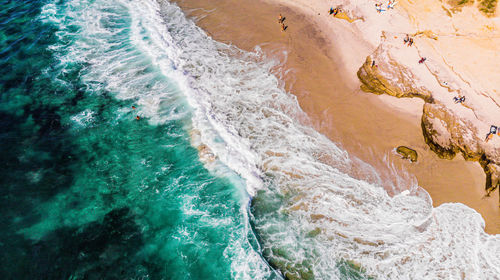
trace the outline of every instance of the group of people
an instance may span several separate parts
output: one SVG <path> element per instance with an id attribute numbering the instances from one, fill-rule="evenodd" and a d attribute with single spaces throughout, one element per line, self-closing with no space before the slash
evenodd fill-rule
<path id="1" fill-rule="evenodd" d="M 497 126 L 491 125 L 489 133 L 486 136 L 486 137 L 485 141 L 487 142 L 492 139 L 494 134 L 498 134 L 499 137 L 500 135 L 500 130 Z"/>
<path id="2" fill-rule="evenodd" d="M 414 41 L 414 39 L 413 38 L 408 35 L 410 34 L 406 34 L 405 38 L 403 39 L 404 43 L 404 45 L 406 45 L 410 47 L 413 45 Z M 420 64 L 422 64 L 426 61 L 426 57 L 421 57 L 419 61 L 417 62 Z"/>
<path id="3" fill-rule="evenodd" d="M 380 13 L 386 11 L 383 7 L 382 3 L 376 3 L 375 6 L 378 13 Z M 390 9 L 394 9 L 394 7 L 397 3 L 397 1 L 393 0 L 389 0 L 387 6 L 387 10 Z"/>
<path id="4" fill-rule="evenodd" d="M 336 16 L 340 11 L 341 13 L 341 9 L 337 7 L 338 8 L 333 8 L 331 7 L 329 11 L 329 15 L 331 15 Z"/>
<path id="5" fill-rule="evenodd" d="M 283 14 L 279 14 L 278 21 L 278 22 L 281 26 L 281 30 L 282 32 L 286 31 L 286 30 L 288 26 L 286 26 L 284 22 L 286 18 L 281 15 Z"/>
<path id="6" fill-rule="evenodd" d="M 406 37 L 404 39 L 404 45 L 408 44 L 409 48 L 410 47 L 412 46 L 414 42 L 413 38 L 409 37 L 409 34 L 406 34 Z"/>

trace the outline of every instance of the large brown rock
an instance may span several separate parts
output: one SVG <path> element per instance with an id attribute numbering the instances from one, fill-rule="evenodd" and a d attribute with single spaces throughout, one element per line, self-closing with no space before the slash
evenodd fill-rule
<path id="1" fill-rule="evenodd" d="M 396 152 L 401 155 L 404 159 L 408 159 L 412 162 L 416 162 L 418 158 L 418 155 L 416 151 L 412 149 L 405 146 L 399 146 L 398 148 L 397 146 Z"/>
<path id="2" fill-rule="evenodd" d="M 357 74 L 362 84 L 360 89 L 377 94 L 387 94 L 398 98 L 407 97 L 419 97 L 425 101 L 423 111 L 421 125 L 425 140 L 432 150 L 442 158 L 453 159 L 457 153 L 461 153 L 466 160 L 478 161 L 486 172 L 486 190 L 488 194 L 498 186 L 500 181 L 500 148 L 487 143 L 484 138 L 488 131 L 478 130 L 479 123 L 485 122 L 474 108 L 474 103 L 466 108 L 479 119 L 472 121 L 470 117 L 465 117 L 462 111 L 458 110 L 457 105 L 450 109 L 450 105 L 444 103 L 431 92 L 419 78 L 417 73 L 412 72 L 412 68 L 400 64 L 393 56 L 398 48 L 382 39 L 382 42 L 372 55 L 368 56 L 365 62 L 359 69 Z M 445 83 L 447 88 L 446 99 L 458 95 L 467 95 L 466 89 L 460 88 L 454 88 Z M 438 75 L 440 70 L 434 65 L 428 65 L 428 69 L 440 83 Z"/>

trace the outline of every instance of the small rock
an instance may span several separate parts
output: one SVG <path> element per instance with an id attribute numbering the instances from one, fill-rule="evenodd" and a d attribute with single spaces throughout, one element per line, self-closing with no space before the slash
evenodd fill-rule
<path id="1" fill-rule="evenodd" d="M 416 162 L 418 157 L 417 152 L 414 150 L 405 146 L 399 146 L 398 148 L 397 146 L 396 152 L 401 155 L 404 159 L 410 159 L 411 162 Z"/>

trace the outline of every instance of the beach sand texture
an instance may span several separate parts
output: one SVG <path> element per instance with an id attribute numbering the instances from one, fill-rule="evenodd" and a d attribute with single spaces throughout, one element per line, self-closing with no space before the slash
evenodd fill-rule
<path id="1" fill-rule="evenodd" d="M 329 16 L 328 10 L 334 1 L 302 1 L 298 0 L 268 3 L 259 1 L 237 0 L 210 1 L 206 0 L 183 0 L 176 3 L 216 40 L 236 45 L 244 50 L 253 51 L 258 45 L 268 57 L 278 58 L 283 64 L 274 73 L 285 82 L 284 87 L 296 96 L 301 106 L 310 118 L 304 121 L 346 149 L 350 154 L 374 166 L 385 180 L 392 181 L 395 174 L 409 179 L 416 178 L 418 184 L 430 193 L 434 206 L 449 202 L 460 202 L 478 211 L 486 221 L 486 233 L 500 233 L 500 213 L 497 196 L 485 197 L 485 173 L 477 162 L 465 161 L 460 155 L 451 160 L 440 159 L 427 145 L 422 134 L 421 123 L 422 107 L 424 103 L 421 99 L 400 99 L 385 95 L 376 95 L 362 91 L 356 74 L 367 58 L 375 51 L 382 40 L 380 36 L 382 27 L 371 27 L 367 23 L 363 32 L 359 32 L 358 20 L 353 23 Z M 401 10 L 380 24 L 396 25 L 399 30 L 389 29 L 393 40 L 402 41 L 404 32 L 416 31 L 405 15 L 399 15 L 405 11 Z M 400 145 L 408 146 L 418 152 L 418 162 L 412 163 L 403 159 L 393 151 Z M 350 17 L 365 16 L 365 21 L 381 18 L 387 14 L 377 14 L 371 0 L 365 11 L 360 8 Z M 282 32 L 277 19 L 280 13 L 285 17 L 286 31 Z M 493 146 L 500 138 L 490 142 Z M 402 4 L 398 9 L 408 7 Z"/>

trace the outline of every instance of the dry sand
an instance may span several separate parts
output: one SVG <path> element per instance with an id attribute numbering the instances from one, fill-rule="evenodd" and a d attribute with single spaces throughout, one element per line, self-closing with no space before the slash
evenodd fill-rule
<path id="1" fill-rule="evenodd" d="M 308 16 L 288 7 L 250 0 L 183 0 L 175 2 L 191 17 L 195 18 L 198 25 L 216 40 L 235 45 L 244 50 L 252 51 L 256 46 L 260 46 L 268 56 L 274 56 L 283 60 L 283 51 L 287 51 L 288 55 L 283 67 L 275 74 L 282 75 L 287 90 L 296 95 L 303 110 L 310 116 L 312 124 L 316 129 L 346 149 L 349 153 L 374 166 L 385 179 L 392 180 L 395 173 L 406 174 L 417 179 L 419 185 L 429 192 L 433 200 L 434 206 L 449 202 L 461 202 L 481 213 L 486 222 L 486 233 L 500 233 L 500 211 L 496 197 L 484 197 L 485 174 L 478 163 L 464 161 L 460 156 L 451 161 L 440 159 L 426 145 L 420 128 L 421 100 L 399 99 L 387 96 L 379 96 L 359 91 L 359 81 L 354 79 L 350 69 L 338 55 L 347 48 L 341 40 L 335 40 L 320 30 L 320 26 Z M 393 150 L 400 145 L 405 145 L 417 150 L 419 157 L 418 163 L 413 163 L 401 159 Z M 285 22 L 289 29 L 281 33 L 278 17 L 281 12 L 286 18 Z M 360 61 L 364 61 L 366 54 L 360 54 Z M 317 17 L 326 17 L 327 11 L 323 12 Z"/>

